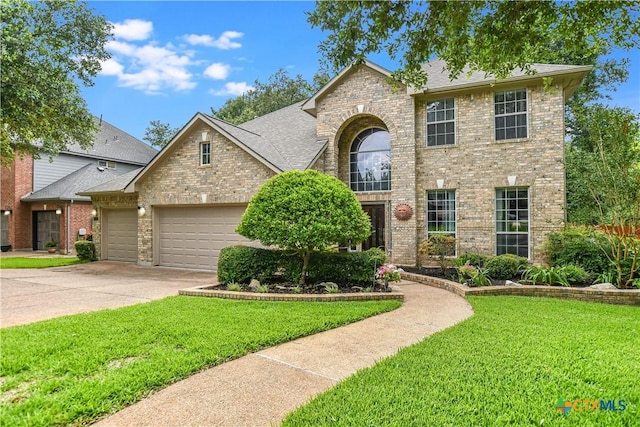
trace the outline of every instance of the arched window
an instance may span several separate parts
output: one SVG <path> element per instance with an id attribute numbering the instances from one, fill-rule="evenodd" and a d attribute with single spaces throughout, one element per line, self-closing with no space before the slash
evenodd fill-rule
<path id="1" fill-rule="evenodd" d="M 390 135 L 388 131 L 378 128 L 370 128 L 360 133 L 352 143 L 350 155 L 350 186 L 353 191 L 387 191 L 391 190 L 391 164 Z"/>

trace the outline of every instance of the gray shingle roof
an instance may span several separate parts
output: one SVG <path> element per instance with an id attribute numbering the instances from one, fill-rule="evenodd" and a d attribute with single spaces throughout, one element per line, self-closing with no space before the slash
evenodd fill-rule
<path id="1" fill-rule="evenodd" d="M 104 120 L 95 117 L 99 130 L 95 137 L 93 146 L 85 150 L 76 144 L 70 145 L 63 152 L 95 158 L 107 160 L 111 160 L 144 166 L 150 161 L 157 152 L 157 150 L 140 140 L 117 128 Z"/>
<path id="2" fill-rule="evenodd" d="M 430 62 L 423 64 L 422 69 L 428 74 L 428 81 L 426 87 L 417 90 L 408 88 L 408 94 L 433 91 L 452 90 L 481 85 L 490 85 L 499 81 L 507 81 L 525 78 L 533 78 L 554 75 L 558 75 L 589 70 L 591 66 L 562 65 L 554 64 L 532 64 L 531 69 L 535 71 L 535 75 L 527 75 L 526 71 L 517 69 L 512 72 L 510 77 L 498 81 L 494 76 L 480 71 L 469 72 L 468 66 L 455 79 L 451 80 L 444 60 L 435 60 Z"/>
<path id="3" fill-rule="evenodd" d="M 265 140 L 283 157 L 286 162 L 282 164 L 281 170 L 290 170 L 294 169 L 303 170 L 309 167 L 311 162 L 315 159 L 323 148 L 325 144 L 317 139 L 316 130 L 316 119 L 301 109 L 302 104 L 306 101 L 302 101 L 244 123 L 239 126 L 261 136 Z"/>
<path id="4" fill-rule="evenodd" d="M 111 180 L 117 177 L 115 173 L 108 169 L 100 169 L 96 167 L 95 163 L 90 163 L 55 182 L 45 187 L 22 198 L 23 201 L 31 202 L 35 201 L 58 200 L 91 201 L 90 197 L 76 194 L 86 189 L 90 185 L 94 186 L 98 183 L 103 183 Z"/>
<path id="5" fill-rule="evenodd" d="M 117 177 L 101 184 L 87 188 L 78 193 L 82 195 L 88 194 L 105 193 L 121 192 L 136 176 L 144 168 L 139 168 Z"/>

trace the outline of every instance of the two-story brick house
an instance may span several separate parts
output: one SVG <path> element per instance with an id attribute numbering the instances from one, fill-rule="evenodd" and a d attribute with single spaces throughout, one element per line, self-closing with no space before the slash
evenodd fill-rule
<path id="1" fill-rule="evenodd" d="M 147 164 L 158 151 L 101 119 L 95 118 L 99 128 L 92 147 L 84 150 L 79 145 L 71 145 L 57 155 L 51 158 L 45 156 L 35 160 L 32 155 L 17 156 L 10 168 L 2 168 L 1 175 L 0 221 L 2 249 L 43 250 L 47 241 L 56 241 L 61 252 L 72 251 L 79 230 L 91 231 L 93 209 L 90 197 L 77 195 L 78 191 L 112 180 L 133 170 L 138 170 Z"/>
<path id="2" fill-rule="evenodd" d="M 359 247 L 383 247 L 392 261 L 404 265 L 416 265 L 418 243 L 436 232 L 456 236 L 458 253 L 474 251 L 490 254 L 514 253 L 542 262 L 541 246 L 547 233 L 561 228 L 565 220 L 564 104 L 590 70 L 589 66 L 535 65 L 536 75 L 518 72 L 500 81 L 480 73 L 463 74 L 451 82 L 441 60 L 424 65 L 430 80 L 423 89 L 395 87 L 388 83 L 389 71 L 369 62 L 346 68 L 309 99 L 235 127 L 202 113 L 196 114 L 173 139 L 126 187 L 122 182 L 106 184 L 83 193 L 91 196 L 100 218 L 94 225 L 96 245 L 102 259 L 123 258 L 118 242 L 137 242 L 136 250 L 127 252 L 127 258 L 140 264 L 215 269 L 219 248 L 247 240 L 233 233 L 250 198 L 270 176 L 288 170 L 313 168 L 339 178 L 354 191 L 372 220 L 372 236 Z M 116 227 L 109 222 L 110 215 L 128 210 L 128 227 Z M 546 89 L 543 79 L 552 79 Z"/>

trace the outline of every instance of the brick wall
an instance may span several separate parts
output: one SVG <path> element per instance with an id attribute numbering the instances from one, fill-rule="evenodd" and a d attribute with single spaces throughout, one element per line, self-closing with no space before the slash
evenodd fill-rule
<path id="1" fill-rule="evenodd" d="M 404 202 L 414 207 L 416 203 L 415 156 L 415 119 L 413 99 L 405 94 L 405 90 L 401 88 L 394 90 L 386 81 L 386 76 L 366 67 L 355 67 L 348 76 L 317 100 L 317 131 L 319 137 L 328 137 L 329 144 L 324 156 L 325 172 L 337 177 L 349 184 L 349 151 L 354 138 L 363 130 L 372 127 L 380 127 L 389 131 L 391 139 L 392 192 L 357 193 L 358 199 L 362 202 L 382 202 L 390 208 Z M 415 264 L 416 249 L 415 216 L 407 221 L 400 221 L 387 214 L 386 221 L 387 235 L 385 239 L 389 259 L 394 262 L 402 261 L 408 264 Z"/>
<path id="2" fill-rule="evenodd" d="M 418 100 L 416 109 L 417 183 L 418 202 L 416 208 L 418 220 L 418 241 L 426 237 L 426 191 L 437 189 L 436 179 L 444 179 L 444 189 L 456 190 L 458 252 L 478 251 L 488 254 L 495 254 L 495 189 L 508 186 L 507 176 L 517 176 L 516 187 L 528 187 L 530 203 L 530 255 L 533 261 L 539 263 L 543 262 L 542 247 L 546 234 L 563 228 L 565 217 L 564 205 L 565 201 L 564 145 L 564 106 L 562 90 L 545 91 L 541 86 L 528 87 L 529 134 L 527 139 L 498 142 L 494 141 L 493 92 L 487 91 L 455 96 L 457 141 L 456 146 L 426 147 L 426 100 Z"/>
<path id="3" fill-rule="evenodd" d="M 138 202 L 146 207 L 147 213 L 144 217 L 139 219 L 139 262 L 143 264 L 153 264 L 153 210 L 160 207 L 193 205 L 210 206 L 229 204 L 246 204 L 267 179 L 275 175 L 273 171 L 225 137 L 207 125 L 193 125 L 191 131 L 175 144 L 168 157 L 146 176 L 140 187 Z M 211 142 L 211 165 L 200 166 L 199 150 L 203 131 L 207 131 Z M 201 202 L 201 194 L 206 194 L 207 202 Z"/>
<path id="4" fill-rule="evenodd" d="M 17 156 L 13 164 L 8 168 L 1 167 L 1 191 L 0 210 L 11 209 L 12 213 L 9 217 L 9 244 L 15 249 L 32 249 L 32 228 L 31 209 L 29 204 L 21 202 L 20 198 L 32 192 L 33 172 L 33 157 L 28 153 L 22 157 Z"/>

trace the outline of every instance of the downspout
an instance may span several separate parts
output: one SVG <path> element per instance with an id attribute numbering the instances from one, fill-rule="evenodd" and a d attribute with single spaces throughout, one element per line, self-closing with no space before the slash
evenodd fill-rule
<path id="1" fill-rule="evenodd" d="M 71 210 L 71 206 L 73 203 L 73 198 L 70 203 L 68 202 L 67 202 L 66 231 L 66 254 L 69 255 L 70 253 L 70 222 Z"/>

